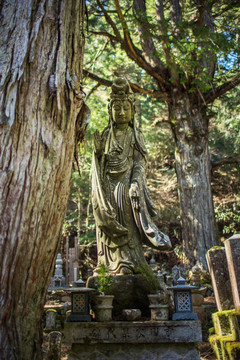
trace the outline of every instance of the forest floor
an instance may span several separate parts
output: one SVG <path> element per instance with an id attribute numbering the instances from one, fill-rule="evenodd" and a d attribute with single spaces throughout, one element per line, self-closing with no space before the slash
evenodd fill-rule
<path id="1" fill-rule="evenodd" d="M 217 360 L 217 358 L 213 351 L 209 342 L 203 342 L 198 344 L 198 348 L 200 357 L 201 360 Z"/>

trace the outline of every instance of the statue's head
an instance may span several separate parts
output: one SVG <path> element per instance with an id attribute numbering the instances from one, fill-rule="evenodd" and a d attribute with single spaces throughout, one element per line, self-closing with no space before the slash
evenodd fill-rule
<path id="1" fill-rule="evenodd" d="M 133 121 L 135 109 L 134 108 L 134 96 L 128 81 L 124 78 L 119 77 L 114 80 L 112 86 L 112 91 L 110 95 L 109 109 L 110 121 L 113 121 L 113 123 L 127 122 L 133 126 Z"/>

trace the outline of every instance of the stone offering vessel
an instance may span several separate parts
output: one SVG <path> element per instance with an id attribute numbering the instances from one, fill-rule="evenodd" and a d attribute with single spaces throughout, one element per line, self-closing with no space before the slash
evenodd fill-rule
<path id="1" fill-rule="evenodd" d="M 138 268 L 146 263 L 142 247 L 143 243 L 153 248 L 161 250 L 168 250 L 172 247 L 168 236 L 159 231 L 153 220 L 156 213 L 146 185 L 145 175 L 146 159 L 146 150 L 143 136 L 140 130 L 135 127 L 134 118 L 134 97 L 129 84 L 125 78 L 117 78 L 113 82 L 109 105 L 109 124 L 100 135 L 97 130 L 94 135 L 94 149 L 92 168 L 92 194 L 94 217 L 95 217 L 98 255 L 98 265 L 105 264 L 112 274 L 134 274 L 139 273 Z"/>

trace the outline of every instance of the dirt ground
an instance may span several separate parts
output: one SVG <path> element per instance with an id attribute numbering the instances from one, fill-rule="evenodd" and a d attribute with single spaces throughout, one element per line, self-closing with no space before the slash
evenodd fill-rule
<path id="1" fill-rule="evenodd" d="M 210 344 L 207 342 L 203 342 L 205 343 L 199 343 L 198 346 L 200 357 L 201 360 L 217 360 L 217 359 L 212 349 Z"/>

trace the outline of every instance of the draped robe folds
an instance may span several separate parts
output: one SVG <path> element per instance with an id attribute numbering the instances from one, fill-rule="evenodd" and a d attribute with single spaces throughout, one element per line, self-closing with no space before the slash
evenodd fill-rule
<path id="1" fill-rule="evenodd" d="M 146 163 L 144 152 L 139 149 L 144 149 L 144 144 L 143 137 L 140 131 L 136 130 L 129 126 L 126 131 L 120 142 L 116 138 L 112 127 L 105 128 L 101 136 L 101 140 L 100 149 L 96 150 L 93 155 L 92 170 L 92 194 L 93 210 L 96 223 L 96 231 L 98 255 L 98 265 L 103 264 L 107 266 L 112 273 L 126 273 L 126 271 L 132 273 L 139 273 L 138 267 L 145 262 L 142 246 L 142 243 L 159 250 L 167 250 L 171 248 L 171 243 L 168 237 L 157 228 L 152 219 L 156 214 L 146 185 L 145 176 L 145 167 Z M 139 209 L 135 208 L 129 195 L 129 191 L 130 187 L 133 182 L 137 183 L 139 188 Z"/>

